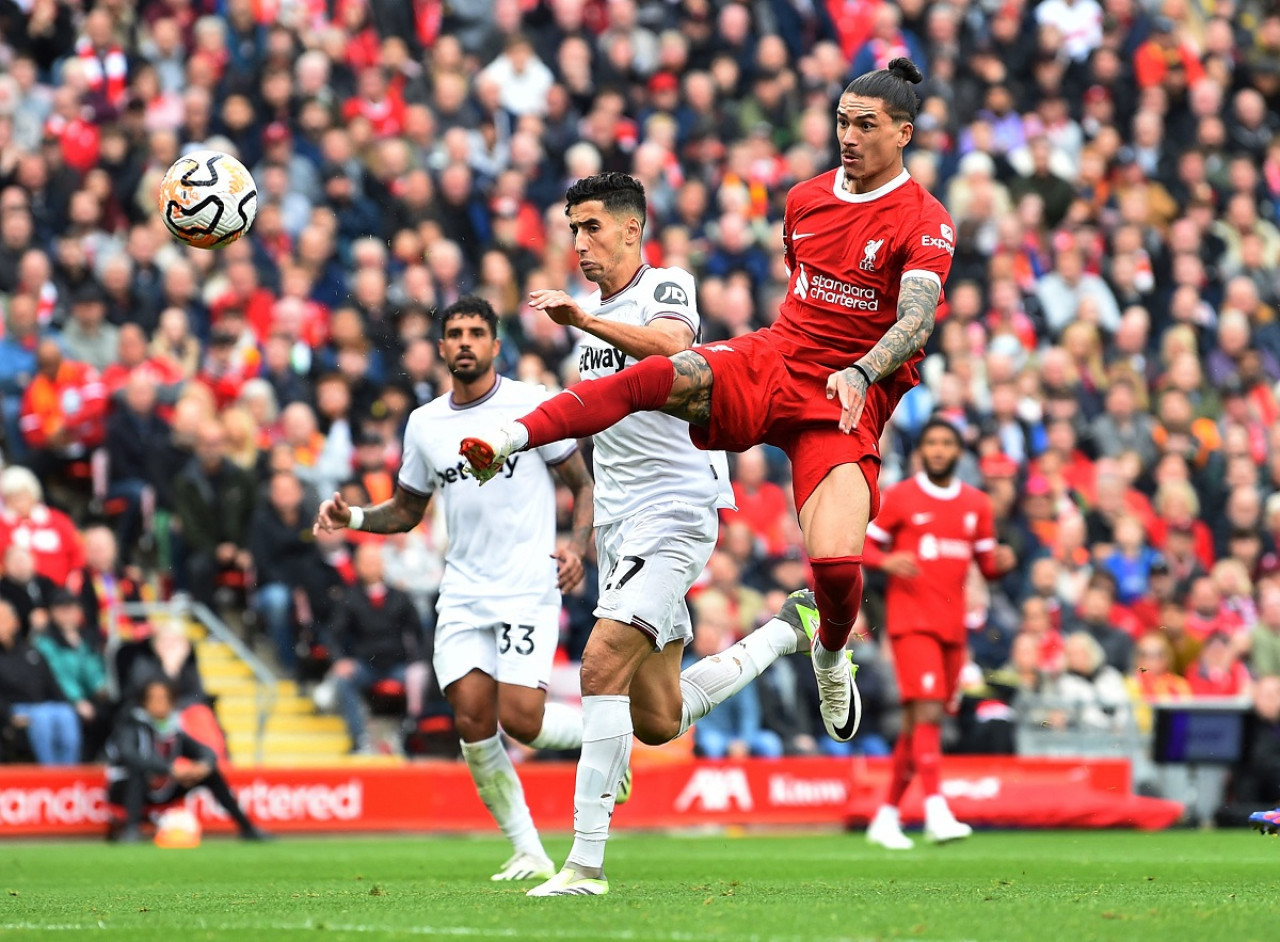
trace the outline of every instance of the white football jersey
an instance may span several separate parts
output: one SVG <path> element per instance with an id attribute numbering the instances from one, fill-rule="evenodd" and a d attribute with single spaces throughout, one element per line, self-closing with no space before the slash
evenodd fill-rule
<path id="1" fill-rule="evenodd" d="M 598 526 L 618 521 L 658 502 L 675 500 L 703 506 L 735 507 L 726 456 L 722 451 L 703 451 L 692 445 L 687 422 L 661 412 L 643 412 L 630 415 L 594 437 L 595 522 Z M 696 338 L 701 334 L 693 277 L 680 268 L 652 268 L 645 265 L 625 288 L 605 301 L 598 288 L 583 302 L 583 309 L 596 317 L 640 327 L 668 317 L 688 324 Z M 579 372 L 583 379 L 599 378 L 617 372 L 638 362 L 604 341 L 587 333 L 579 344 Z"/>
<path id="2" fill-rule="evenodd" d="M 567 459 L 577 448 L 577 442 L 561 441 L 509 456 L 501 473 L 485 485 L 483 494 L 458 450 L 461 440 L 476 429 L 524 416 L 549 397 L 544 388 L 499 377 L 493 389 L 481 399 L 458 407 L 448 393 L 412 411 L 405 432 L 399 485 L 423 497 L 439 492 L 449 539 L 440 591 L 440 609 L 466 608 L 476 624 L 517 621 L 535 605 L 559 604 L 556 561 L 552 558 L 556 543 L 555 486 L 548 468 Z"/>

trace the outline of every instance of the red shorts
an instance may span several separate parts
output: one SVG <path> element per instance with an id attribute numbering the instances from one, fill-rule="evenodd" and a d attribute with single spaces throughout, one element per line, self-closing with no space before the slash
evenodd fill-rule
<path id="1" fill-rule="evenodd" d="M 916 700 L 932 700 L 950 703 L 956 693 L 961 672 L 966 661 L 966 648 L 965 644 L 944 642 L 934 635 L 921 631 L 890 637 L 901 703 Z"/>
<path id="2" fill-rule="evenodd" d="M 840 400 L 826 398 L 826 383 L 833 369 L 802 355 L 787 355 L 767 328 L 729 340 L 692 348 L 709 364 L 714 379 L 709 426 L 691 426 L 691 438 L 698 448 L 740 452 L 763 442 L 782 448 L 792 463 L 795 505 L 799 510 L 834 466 L 858 463 L 866 478 L 871 496 L 870 519 L 874 519 L 879 507 L 879 439 L 900 397 L 879 384 L 871 386 L 858 426 L 847 436 L 837 428 L 841 412 Z"/>

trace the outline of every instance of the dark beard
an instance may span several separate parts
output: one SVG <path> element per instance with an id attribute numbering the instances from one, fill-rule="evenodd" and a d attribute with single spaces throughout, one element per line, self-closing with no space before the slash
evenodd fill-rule
<path id="1" fill-rule="evenodd" d="M 452 376 L 456 379 L 468 384 L 474 382 L 482 376 L 489 368 L 488 364 L 481 366 L 478 362 L 475 366 L 468 368 L 451 367 L 450 370 Z"/>
<path id="2" fill-rule="evenodd" d="M 946 465 L 941 473 L 936 475 L 929 470 L 926 465 L 924 469 L 926 475 L 932 483 L 938 486 L 945 486 L 950 483 L 954 475 L 960 459 L 956 458 Z"/>

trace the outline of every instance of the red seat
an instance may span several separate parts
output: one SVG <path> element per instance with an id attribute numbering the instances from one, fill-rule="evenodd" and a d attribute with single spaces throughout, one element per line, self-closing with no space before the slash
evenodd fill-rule
<path id="1" fill-rule="evenodd" d="M 388 678 L 378 681 L 373 684 L 370 690 L 370 695 L 388 698 L 403 698 L 405 695 L 405 688 L 403 683 L 393 678 Z"/>
<path id="2" fill-rule="evenodd" d="M 219 588 L 224 588 L 242 590 L 246 588 L 249 584 L 247 573 L 243 570 L 239 569 L 227 569 L 219 572 L 217 578 L 217 584 Z"/>
<path id="3" fill-rule="evenodd" d="M 404 684 L 397 680 L 388 678 L 375 682 L 370 688 L 368 698 L 370 708 L 374 714 L 387 716 L 402 715 L 406 708 L 406 693 Z"/>

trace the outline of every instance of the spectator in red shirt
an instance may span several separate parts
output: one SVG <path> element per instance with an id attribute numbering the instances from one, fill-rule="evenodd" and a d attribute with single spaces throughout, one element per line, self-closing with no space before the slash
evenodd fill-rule
<path id="1" fill-rule="evenodd" d="M 1033 469 L 1045 473 L 1046 459 L 1051 455 L 1057 458 L 1059 463 L 1059 473 L 1068 487 L 1083 498 L 1087 504 L 1092 504 L 1096 496 L 1096 469 L 1094 464 L 1077 446 L 1077 435 L 1071 419 L 1051 419 L 1046 425 L 1047 439 L 1047 451 L 1034 462 Z"/>
<path id="2" fill-rule="evenodd" d="M 239 310 L 259 343 L 264 342 L 270 334 L 275 297 L 272 292 L 259 284 L 257 272 L 252 262 L 246 257 L 227 262 L 227 275 L 228 289 L 211 303 L 210 310 L 213 324 L 220 328 L 224 317 L 230 310 Z"/>
<path id="3" fill-rule="evenodd" d="M 65 359 L 56 340 L 47 338 L 39 342 L 36 355 L 37 371 L 23 397 L 20 420 L 20 426 L 25 442 L 34 453 L 30 462 L 43 474 L 51 472 L 60 462 L 83 458 L 104 440 L 107 406 L 106 392 L 97 371 L 85 364 Z"/>
<path id="4" fill-rule="evenodd" d="M 768 556 L 779 555 L 786 547 L 783 523 L 788 514 L 788 499 L 782 488 L 767 479 L 767 463 L 764 451 L 760 446 L 755 446 L 738 455 L 733 483 L 733 489 L 737 511 L 722 511 L 722 519 L 725 524 L 740 522 L 748 524 L 755 535 L 764 545 Z"/>
<path id="5" fill-rule="evenodd" d="M 1139 46 L 1134 57 L 1134 71 L 1138 86 L 1143 89 L 1165 83 L 1171 69 L 1181 69 L 1185 76 L 1185 88 L 1193 85 L 1205 78 L 1205 71 L 1195 50 L 1189 43 L 1182 42 L 1176 34 L 1176 25 L 1170 17 L 1160 16 L 1155 19 L 1153 31 L 1150 38 Z"/>
<path id="6" fill-rule="evenodd" d="M 1169 555 L 1168 536 L 1172 529 L 1190 530 L 1194 541 L 1194 550 L 1197 561 L 1206 571 L 1214 565 L 1215 553 L 1212 531 L 1200 517 L 1200 500 L 1191 484 L 1185 481 L 1170 480 L 1161 484 L 1155 496 L 1154 507 L 1157 517 L 1151 528 L 1151 541 L 1154 546 Z"/>
<path id="7" fill-rule="evenodd" d="M 343 105 L 343 119 L 348 122 L 360 116 L 369 122 L 375 135 L 380 138 L 390 137 L 400 134 L 404 126 L 405 106 L 397 91 L 389 85 L 385 72 L 380 66 L 371 66 L 360 71 L 358 94 Z"/>
<path id="8" fill-rule="evenodd" d="M 148 347 L 146 334 L 138 324 L 126 323 L 119 328 L 117 361 L 106 367 L 102 373 L 102 381 L 108 398 L 113 401 L 120 399 L 131 376 L 138 372 L 149 377 L 157 388 L 160 399 L 171 402 L 176 400 L 178 389 L 185 379 L 181 367 L 171 359 L 148 356 Z"/>
<path id="9" fill-rule="evenodd" d="M 1213 579 L 1209 576 L 1200 576 L 1192 582 L 1187 599 L 1188 616 L 1187 621 L 1187 630 L 1190 635 L 1206 642 L 1209 636 L 1220 633 L 1232 638 L 1243 632 L 1245 626 L 1240 614 L 1227 608 Z"/>
<path id="10" fill-rule="evenodd" d="M 1198 658 L 1185 675 L 1195 697 L 1250 697 L 1252 693 L 1252 682 L 1248 670 L 1239 659 L 1231 638 L 1225 632 L 1214 632 L 1208 636 Z"/>
<path id="11" fill-rule="evenodd" d="M 85 566 L 85 557 L 79 534 L 70 518 L 65 514 L 44 504 L 42 487 L 36 476 L 27 468 L 13 466 L 0 473 L 0 497 L 4 502 L 4 508 L 0 515 L 0 554 L 13 544 L 28 549 L 33 555 L 36 572 L 46 577 L 60 587 L 65 586 L 69 574 Z"/>
<path id="12" fill-rule="evenodd" d="M 245 383 L 259 371 L 260 355 L 251 340 L 246 341 L 246 333 L 240 329 L 243 322 L 239 311 L 227 311 L 221 324 L 212 330 L 206 355 L 197 379 L 212 392 L 219 411 L 226 408 L 237 400 Z"/>

